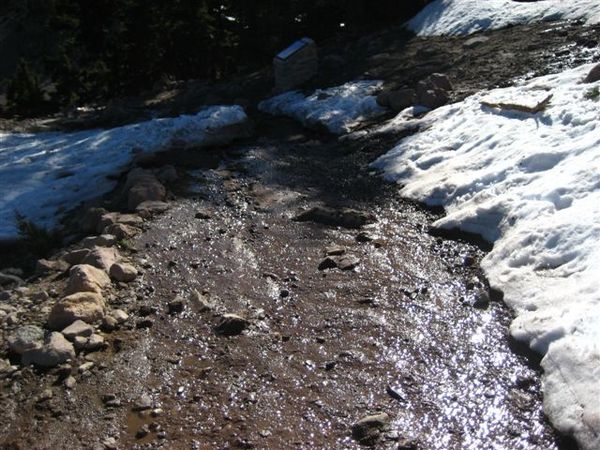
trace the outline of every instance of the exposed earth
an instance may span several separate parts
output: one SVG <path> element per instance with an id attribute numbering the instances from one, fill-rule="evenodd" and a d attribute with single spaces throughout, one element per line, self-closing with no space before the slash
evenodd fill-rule
<path id="1" fill-rule="evenodd" d="M 396 186 L 385 184 L 368 165 L 412 129 L 379 135 L 371 125 L 356 134 L 340 138 L 305 129 L 290 121 L 262 115 L 249 108 L 256 127 L 254 136 L 231 147 L 193 151 L 173 150 L 142 162 L 147 170 L 173 164 L 178 175 L 169 181 L 169 210 L 137 225 L 143 232 L 117 243 L 120 254 L 129 258 L 139 273 L 133 282 L 115 282 L 103 291 L 109 306 L 127 312 L 121 323 L 100 329 L 106 344 L 98 351 L 81 351 L 73 361 L 48 370 L 19 366 L 19 357 L 3 346 L 0 354 L 16 366 L 3 369 L 0 419 L 2 448 L 358 448 L 362 447 L 438 449 L 459 448 L 564 449 L 576 447 L 569 438 L 557 435 L 542 413 L 538 362 L 507 337 L 511 313 L 501 301 L 501 293 L 491 292 L 478 267 L 487 247 L 468 236 L 434 236 L 428 229 L 439 213 L 399 198 Z M 351 43 L 329 42 L 323 49 L 324 71 L 314 86 L 336 84 L 362 75 L 383 79 L 393 88 L 411 85 L 432 72 L 446 72 L 454 83 L 453 101 L 484 88 L 493 87 L 595 59 L 598 29 L 572 24 L 546 24 L 485 33 L 477 43 L 470 38 L 411 38 L 392 29 Z M 2 343 L 22 324 L 44 325 L 51 306 L 64 290 L 69 278 L 68 265 L 48 275 L 28 278 L 26 288 L 7 287 L 2 296 Z M 163 95 L 153 111 L 184 112 L 206 101 L 183 90 Z M 250 105 L 264 94 L 268 79 L 259 74 L 241 87 Z M 52 122 L 53 126 L 84 126 L 101 122 L 98 116 Z M 213 91 L 218 100 L 231 98 L 232 84 Z M 116 206 L 117 192 L 107 197 L 105 206 Z M 121 122 L 141 117 L 128 112 Z"/>

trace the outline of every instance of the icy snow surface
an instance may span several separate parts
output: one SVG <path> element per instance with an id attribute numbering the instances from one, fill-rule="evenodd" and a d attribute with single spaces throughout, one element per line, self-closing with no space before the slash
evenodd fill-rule
<path id="1" fill-rule="evenodd" d="M 118 173 L 130 163 L 134 156 L 133 150 L 144 152 L 154 152 L 166 149 L 173 143 L 180 145 L 201 145 L 218 138 L 221 127 L 237 124 L 246 120 L 246 114 L 240 106 L 214 106 L 201 111 L 196 115 L 157 119 L 107 130 L 92 130 L 69 133 L 58 133 L 14 134 L 0 133 L 0 239 L 10 239 L 16 237 L 15 210 L 42 226 L 56 226 L 57 214 L 76 206 L 78 202 L 101 195 L 114 187 L 116 182 L 106 179 L 107 175 Z"/>
<path id="2" fill-rule="evenodd" d="M 408 22 L 408 27 L 417 34 L 421 36 L 442 35 L 466 35 L 485 30 L 503 28 L 510 25 L 525 24 L 545 21 L 568 20 L 583 20 L 588 24 L 595 24 L 600 23 L 600 0 L 546 0 L 535 2 L 516 2 L 512 0 L 435 0 L 421 11 L 418 15 Z"/>
<path id="3" fill-rule="evenodd" d="M 495 245 L 483 262 L 483 267 L 493 287 L 504 292 L 506 301 L 518 314 L 511 327 L 512 335 L 543 355 L 545 410 L 557 428 L 576 437 L 584 449 L 600 449 L 600 99 L 585 99 L 592 88 L 600 85 L 579 83 L 593 66 L 587 65 L 563 73 L 534 79 L 523 85 L 476 94 L 460 103 L 448 105 L 430 113 L 424 131 L 404 139 L 388 153 L 373 163 L 388 179 L 399 182 L 403 194 L 431 205 L 443 205 L 448 213 L 434 225 L 443 228 L 455 228 L 479 234 Z M 533 105 L 553 93 L 550 104 L 545 111 L 533 114 L 483 106 L 480 102 Z"/>
<path id="4" fill-rule="evenodd" d="M 383 114 L 387 111 L 377 104 L 375 94 L 383 85 L 383 81 L 364 80 L 346 83 L 344 85 L 316 91 L 306 98 L 300 91 L 290 91 L 266 100 L 259 104 L 259 110 L 275 115 L 283 115 L 291 117 L 308 126 L 322 125 L 335 134 L 343 134 L 349 132 L 363 121 Z"/>

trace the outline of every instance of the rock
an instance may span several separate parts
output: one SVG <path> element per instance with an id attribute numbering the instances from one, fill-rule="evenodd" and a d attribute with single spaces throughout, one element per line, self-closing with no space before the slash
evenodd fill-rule
<path id="1" fill-rule="evenodd" d="M 133 265 L 125 263 L 114 263 L 110 268 L 110 276 L 114 279 L 121 282 L 129 282 L 133 281 L 137 277 L 138 273 L 137 269 Z"/>
<path id="2" fill-rule="evenodd" d="M 152 398 L 148 395 L 144 394 L 136 401 L 132 409 L 132 410 L 137 411 L 142 411 L 150 409 L 152 409 L 153 405 L 153 403 Z"/>
<path id="3" fill-rule="evenodd" d="M 346 252 L 346 248 L 336 245 L 332 245 L 334 246 L 330 246 L 325 249 L 325 254 L 328 256 L 337 256 L 342 255 Z"/>
<path id="4" fill-rule="evenodd" d="M 395 112 L 400 112 L 409 107 L 414 106 L 416 99 L 416 93 L 414 89 L 402 89 L 390 92 L 388 96 L 388 103 L 390 108 Z"/>
<path id="5" fill-rule="evenodd" d="M 57 260 L 39 259 L 36 263 L 35 273 L 38 275 L 46 275 L 54 272 L 58 272 L 62 273 L 68 270 L 70 266 L 66 261 L 61 260 Z"/>
<path id="6" fill-rule="evenodd" d="M 24 280 L 19 277 L 20 276 L 15 275 L 5 272 L 0 272 L 0 286 L 20 286 L 24 284 Z"/>
<path id="7" fill-rule="evenodd" d="M 197 219 L 204 220 L 208 220 L 212 218 L 212 216 L 208 211 L 204 210 L 200 210 L 195 213 L 195 218 Z"/>
<path id="8" fill-rule="evenodd" d="M 77 265 L 82 263 L 86 256 L 90 253 L 90 249 L 79 249 L 68 252 L 61 258 L 66 262 L 71 265 Z"/>
<path id="9" fill-rule="evenodd" d="M 44 337 L 44 330 L 38 326 L 32 325 L 25 325 L 20 327 L 7 338 L 8 345 L 11 352 L 21 355 L 27 351 L 41 347 Z"/>
<path id="10" fill-rule="evenodd" d="M 441 107 L 447 103 L 449 99 L 448 95 L 445 91 L 438 89 L 429 89 L 424 91 L 419 95 L 418 99 L 418 103 L 423 106 L 431 110 Z"/>
<path id="11" fill-rule="evenodd" d="M 325 258 L 319 263 L 318 270 L 322 270 L 331 269 L 337 268 L 337 262 L 336 258 L 329 256 Z"/>
<path id="12" fill-rule="evenodd" d="M 76 379 L 72 376 L 68 376 L 63 382 L 66 389 L 72 389 L 75 387 L 76 383 Z"/>
<path id="13" fill-rule="evenodd" d="M 184 308 L 184 302 L 182 298 L 180 297 L 176 297 L 175 299 L 167 304 L 168 312 L 170 314 L 177 314 L 183 312 Z"/>
<path id="14" fill-rule="evenodd" d="M 339 257 L 337 261 L 337 266 L 339 269 L 344 271 L 353 269 L 359 265 L 360 261 L 356 256 L 352 255 L 345 255 L 340 257 Z"/>
<path id="15" fill-rule="evenodd" d="M 69 273 L 69 278 L 65 293 L 68 295 L 80 292 L 92 292 L 100 294 L 104 288 L 110 285 L 110 279 L 105 272 L 93 266 L 85 264 L 81 264 L 72 267 Z"/>
<path id="16" fill-rule="evenodd" d="M 144 317 L 155 314 L 157 312 L 157 308 L 155 306 L 149 305 L 141 305 L 138 311 L 139 316 Z"/>
<path id="17" fill-rule="evenodd" d="M 110 225 L 103 229 L 103 232 L 114 235 L 118 240 L 128 239 L 140 233 L 139 229 L 129 225 L 118 223 Z"/>
<path id="18" fill-rule="evenodd" d="M 484 43 L 488 42 L 490 38 L 485 36 L 477 36 L 472 38 L 471 38 L 464 42 L 463 45 L 465 48 L 470 49 L 474 48 Z"/>
<path id="19" fill-rule="evenodd" d="M 176 168 L 172 165 L 167 165 L 162 167 L 156 171 L 156 176 L 160 182 L 166 184 L 171 183 L 175 181 L 179 178 L 177 172 Z"/>
<path id="20" fill-rule="evenodd" d="M 356 235 L 355 240 L 358 242 L 364 243 L 374 241 L 374 237 L 368 233 L 363 231 Z"/>
<path id="21" fill-rule="evenodd" d="M 92 334 L 94 335 L 90 336 L 84 345 L 83 348 L 88 351 L 93 351 L 100 350 L 106 347 L 106 345 L 104 337 L 98 334 Z"/>
<path id="22" fill-rule="evenodd" d="M 46 389 L 36 397 L 35 401 L 36 403 L 40 403 L 49 400 L 53 397 L 53 393 L 52 389 L 48 388 L 49 389 Z"/>
<path id="23" fill-rule="evenodd" d="M 105 406 L 110 407 L 117 407 L 121 406 L 121 401 L 117 397 L 117 396 L 111 393 L 107 393 L 109 394 L 104 394 L 102 397 L 102 401 Z"/>
<path id="24" fill-rule="evenodd" d="M 78 367 L 78 371 L 81 373 L 91 370 L 94 367 L 95 363 L 91 361 L 89 361 L 87 362 L 82 364 Z"/>
<path id="25" fill-rule="evenodd" d="M 232 336 L 241 334 L 249 325 L 249 321 L 242 317 L 238 315 L 234 314 L 224 314 L 221 318 L 219 324 L 215 327 L 215 331 L 219 334 L 226 336 Z"/>
<path id="26" fill-rule="evenodd" d="M 117 244 L 117 237 L 111 234 L 102 234 L 98 236 L 92 236 L 84 238 L 81 242 L 81 245 L 86 248 L 91 249 L 97 246 L 100 247 L 111 247 Z"/>
<path id="27" fill-rule="evenodd" d="M 77 337 L 88 337 L 92 335 L 95 329 L 92 326 L 81 320 L 77 320 L 64 329 L 63 328 L 62 333 L 68 340 L 73 341 Z"/>
<path id="28" fill-rule="evenodd" d="M 584 80 L 584 83 L 593 83 L 600 80 L 600 64 L 598 64 L 593 67 Z"/>
<path id="29" fill-rule="evenodd" d="M 106 315 L 103 319 L 101 326 L 102 330 L 107 332 L 111 332 L 117 329 L 119 325 L 119 323 L 116 318 L 110 315 Z"/>
<path id="30" fill-rule="evenodd" d="M 214 306 L 213 306 L 208 297 L 202 294 L 195 290 L 194 290 L 190 297 L 190 303 L 200 312 L 204 312 L 212 310 Z"/>
<path id="31" fill-rule="evenodd" d="M 158 214 L 162 213 L 168 210 L 169 204 L 165 202 L 161 201 L 145 201 L 136 206 L 135 211 L 137 214 L 146 219 Z"/>
<path id="32" fill-rule="evenodd" d="M 18 312 L 14 312 L 7 315 L 4 320 L 7 325 L 12 326 L 17 325 L 19 322 Z"/>
<path id="33" fill-rule="evenodd" d="M 303 212 L 294 218 L 294 220 L 299 222 L 310 221 L 332 226 L 339 226 L 347 228 L 359 228 L 366 224 L 374 222 L 376 219 L 373 214 L 363 212 L 352 209 L 336 209 L 318 206 Z"/>
<path id="34" fill-rule="evenodd" d="M 427 81 L 436 89 L 440 89 L 447 92 L 453 90 L 453 87 L 447 75 L 438 73 L 433 73 L 428 77 Z"/>
<path id="35" fill-rule="evenodd" d="M 46 337 L 42 346 L 25 352 L 22 356 L 22 361 L 24 365 L 33 364 L 42 367 L 53 367 L 66 362 L 71 359 L 75 358 L 75 350 L 73 346 L 61 333 L 55 332 L 51 332 Z"/>
<path id="36" fill-rule="evenodd" d="M 82 230 L 87 233 L 94 233 L 97 229 L 98 223 L 102 215 L 106 213 L 106 210 L 103 208 L 93 207 L 89 208 L 81 219 L 79 223 Z"/>
<path id="37" fill-rule="evenodd" d="M 150 328 L 152 327 L 154 323 L 152 319 L 150 319 L 146 318 L 141 320 L 136 323 L 136 328 L 141 329 L 145 329 Z"/>
<path id="38" fill-rule="evenodd" d="M 105 305 L 103 297 L 99 294 L 91 292 L 79 292 L 63 298 L 56 303 L 52 309 L 48 321 L 48 325 L 50 329 L 58 330 L 63 329 L 75 321 L 80 319 L 88 323 L 95 323 L 103 318 Z"/>
<path id="39" fill-rule="evenodd" d="M 379 414 L 365 417 L 352 425 L 352 437 L 362 445 L 375 445 L 379 439 L 381 432 L 389 425 L 389 417 L 386 413 Z"/>
<path id="40" fill-rule="evenodd" d="M 129 317 L 127 313 L 124 311 L 120 309 L 116 309 L 111 311 L 110 315 L 116 319 L 119 324 L 121 324 L 127 321 Z"/>
<path id="41" fill-rule="evenodd" d="M 82 263 L 90 265 L 98 268 L 103 270 L 108 273 L 109 270 L 114 263 L 118 260 L 120 256 L 118 252 L 115 248 L 101 247 L 94 247 L 89 253 L 83 260 Z"/>
<path id="42" fill-rule="evenodd" d="M 155 176 L 151 172 L 138 168 L 131 171 L 128 175 L 125 187 L 125 191 L 127 192 L 127 198 L 128 208 L 133 211 L 140 204 L 146 201 L 164 201 L 166 197 L 166 192 L 165 188 Z"/>
<path id="43" fill-rule="evenodd" d="M 97 224 L 96 231 L 100 233 L 106 228 L 111 225 L 118 223 L 118 218 L 120 214 L 116 212 L 107 212 L 100 217 Z"/>
<path id="44" fill-rule="evenodd" d="M 144 424 L 138 429 L 136 433 L 136 437 L 137 439 L 141 439 L 150 434 L 150 430 L 148 425 L 146 424 Z"/>
<path id="45" fill-rule="evenodd" d="M 50 299 L 50 296 L 48 292 L 44 290 L 42 290 L 37 292 L 31 296 L 32 301 L 36 302 L 37 303 L 41 303 L 46 301 Z"/>
<path id="46" fill-rule="evenodd" d="M 472 304 L 473 307 L 479 309 L 487 309 L 490 303 L 490 299 L 489 294 L 485 291 L 483 290 L 476 293 Z"/>

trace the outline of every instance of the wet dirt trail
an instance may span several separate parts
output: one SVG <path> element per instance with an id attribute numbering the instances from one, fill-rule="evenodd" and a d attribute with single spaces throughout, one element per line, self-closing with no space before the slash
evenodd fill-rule
<path id="1" fill-rule="evenodd" d="M 385 411 L 392 421 L 375 446 L 382 448 L 477 448 L 550 449 L 562 446 L 541 413 L 539 374 L 509 348 L 507 328 L 511 314 L 501 302 L 491 300 L 477 263 L 485 253 L 473 244 L 431 236 L 427 228 L 436 215 L 397 197 L 395 190 L 369 171 L 368 164 L 386 143 L 374 138 L 337 140 L 308 132 L 283 119 L 263 118 L 262 138 L 227 152 L 213 168 L 178 167 L 189 174 L 176 190 L 181 199 L 136 242 L 137 258 L 146 271 L 136 293 L 135 307 L 146 305 L 137 327 L 152 325 L 116 356 L 116 368 L 105 374 L 107 386 L 132 402 L 144 394 L 165 413 L 157 418 L 121 411 L 120 440 L 125 446 L 144 445 L 176 448 L 357 448 L 350 432 L 352 423 L 365 416 Z M 359 210 L 374 214 L 377 221 L 359 230 L 291 220 L 300 210 L 320 205 Z M 353 270 L 318 269 L 326 251 L 334 245 L 360 261 Z M 214 332 L 224 313 L 235 313 L 250 320 L 243 334 L 229 337 Z M 168 303 L 178 296 L 183 299 L 184 312 L 169 314 Z M 135 434 L 143 423 L 155 423 L 152 432 L 141 439 Z"/>

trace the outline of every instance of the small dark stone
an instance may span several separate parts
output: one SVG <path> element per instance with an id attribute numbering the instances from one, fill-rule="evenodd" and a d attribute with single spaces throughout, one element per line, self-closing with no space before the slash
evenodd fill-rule
<path id="1" fill-rule="evenodd" d="M 473 303 L 473 307 L 479 309 L 485 309 L 489 306 L 490 300 L 489 294 L 485 291 L 481 291 L 476 294 L 475 293 L 475 298 Z"/>
<path id="2" fill-rule="evenodd" d="M 184 304 L 183 300 L 179 297 L 176 297 L 173 301 L 169 302 L 167 306 L 169 315 L 170 314 L 177 314 L 183 312 L 184 308 Z"/>
<path id="3" fill-rule="evenodd" d="M 347 255 L 340 257 L 337 262 L 337 267 L 343 271 L 350 270 L 354 269 L 360 263 L 359 259 L 352 255 Z"/>
<path id="4" fill-rule="evenodd" d="M 318 267 L 318 270 L 323 270 L 337 268 L 337 263 L 336 259 L 333 258 L 328 256 L 321 261 Z"/>
<path id="5" fill-rule="evenodd" d="M 281 289 L 280 296 L 281 298 L 285 298 L 289 296 L 290 294 L 289 290 L 285 289 L 283 289 L 282 291 Z"/>
<path id="6" fill-rule="evenodd" d="M 201 210 L 201 211 L 196 212 L 195 217 L 197 219 L 204 220 L 208 220 L 212 218 L 212 215 L 206 211 Z"/>
<path id="7" fill-rule="evenodd" d="M 330 371 L 334 369 L 337 363 L 334 361 L 330 361 L 325 363 L 325 370 Z"/>
<path id="8" fill-rule="evenodd" d="M 368 233 L 363 231 L 364 232 L 360 232 L 355 238 L 357 242 L 366 243 L 366 242 L 370 242 L 374 240 L 374 237 L 372 236 Z"/>
<path id="9" fill-rule="evenodd" d="M 144 317 L 155 314 L 157 312 L 157 308 L 153 306 L 147 305 L 142 305 L 139 309 L 138 314 L 139 316 Z"/>
<path id="10" fill-rule="evenodd" d="M 149 434 L 150 434 L 150 430 L 148 426 L 149 425 L 143 425 L 136 433 L 136 438 L 139 439 L 143 438 Z"/>
<path id="11" fill-rule="evenodd" d="M 352 437 L 362 445 L 375 445 L 379 438 L 382 431 L 388 426 L 389 420 L 389 416 L 385 413 L 369 416 L 368 416 L 360 420 L 352 425 Z"/>
<path id="12" fill-rule="evenodd" d="M 221 319 L 220 323 L 215 327 L 215 331 L 219 334 L 226 336 L 232 336 L 241 334 L 249 325 L 249 321 L 242 317 L 234 314 L 224 314 Z"/>
<path id="13" fill-rule="evenodd" d="M 145 329 L 150 328 L 152 327 L 154 323 L 152 319 L 142 319 L 136 323 L 136 328 L 141 329 Z"/>

